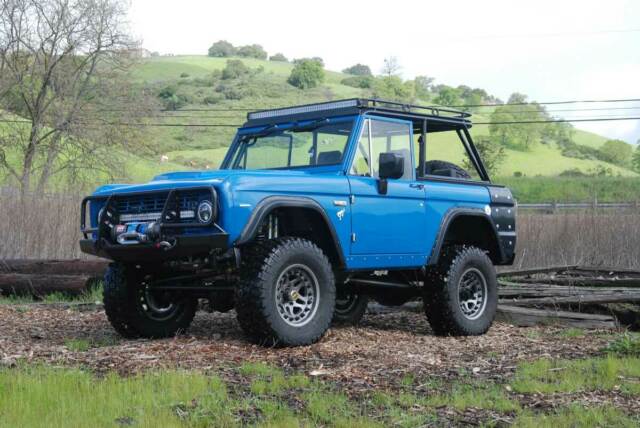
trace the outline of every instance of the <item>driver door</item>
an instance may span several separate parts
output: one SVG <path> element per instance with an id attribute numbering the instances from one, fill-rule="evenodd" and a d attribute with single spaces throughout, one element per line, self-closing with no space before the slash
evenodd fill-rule
<path id="1" fill-rule="evenodd" d="M 352 235 L 351 254 L 377 256 L 426 255 L 427 249 L 423 237 L 426 230 L 425 188 L 423 183 L 416 181 L 414 163 L 412 122 L 394 119 L 369 117 L 364 122 L 349 175 L 352 198 Z M 388 179 L 387 194 L 380 194 L 378 188 L 379 154 L 390 151 L 404 157 L 404 175 L 397 179 Z M 422 265 L 425 261 L 417 256 L 411 256 L 417 266 Z M 376 261 L 375 257 L 370 259 L 372 266 L 380 266 L 380 259 Z M 393 260 L 390 256 L 383 260 Z"/>

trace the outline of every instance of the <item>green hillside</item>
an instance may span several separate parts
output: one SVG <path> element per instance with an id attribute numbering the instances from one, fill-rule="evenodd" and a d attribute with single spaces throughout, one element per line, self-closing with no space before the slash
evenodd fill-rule
<path id="1" fill-rule="evenodd" d="M 229 58 L 215 58 L 204 56 L 166 56 L 146 59 L 133 71 L 134 79 L 155 95 L 166 93 L 172 94 L 181 101 L 173 110 L 163 111 L 150 118 L 144 134 L 146 154 L 119 153 L 124 164 L 118 181 L 133 182 L 145 181 L 157 174 L 171 170 L 214 169 L 218 167 L 235 132 L 235 128 L 245 121 L 247 109 L 267 108 L 371 95 L 371 89 L 354 88 L 341 83 L 348 75 L 327 70 L 324 82 L 316 88 L 301 90 L 286 83 L 294 64 L 248 58 L 230 58 L 241 60 L 249 69 L 245 76 L 225 80 L 221 76 Z M 579 170 L 587 175 L 606 168 L 613 176 L 638 177 L 633 171 L 600 160 L 565 157 L 556 142 L 550 141 L 545 144 L 536 144 L 527 151 L 505 148 L 506 156 L 499 169 L 497 181 L 512 181 L 514 174 L 531 178 L 542 176 L 556 176 L 568 170 Z M 429 147 L 437 152 L 434 157 L 461 163 L 464 154 L 455 134 L 430 135 Z M 601 147 L 607 138 L 574 128 L 571 139 L 577 144 L 593 148 Z M 471 130 L 473 136 L 489 135 L 488 125 L 476 125 Z M 476 122 L 489 122 L 491 111 L 475 114 L 473 118 Z M 96 174 L 93 178 L 96 184 L 110 180 L 103 174 Z M 17 154 L 8 152 L 9 161 L 18 162 Z M 59 177 L 53 182 L 60 186 L 65 182 L 64 177 Z M 417 99 L 417 103 L 434 104 L 427 100 Z M 169 160 L 161 163 L 161 156 L 167 156 Z M 221 127 L 197 125 L 235 125 Z M 6 181 L 6 177 L 0 176 L 0 180 Z M 150 126 L 155 123 L 164 126 Z"/>
<path id="2" fill-rule="evenodd" d="M 253 77 L 252 84 L 260 86 L 260 93 L 248 95 L 240 100 L 223 100 L 213 105 L 203 104 L 197 101 L 215 92 L 213 87 L 207 87 L 196 81 L 224 68 L 228 59 L 202 56 L 171 56 L 148 59 L 135 71 L 135 76 L 147 84 L 159 87 L 170 84 L 174 85 L 191 100 L 182 109 L 262 108 L 369 95 L 366 90 L 345 86 L 340 83 L 347 75 L 335 72 L 328 72 L 324 84 L 317 88 L 302 91 L 287 84 L 286 80 L 293 66 L 289 63 L 240 58 L 249 68 L 256 69 L 262 68 L 262 72 Z M 173 128 L 158 128 L 150 130 L 159 154 L 166 154 L 169 159 L 186 167 L 215 168 L 220 164 L 225 151 L 234 134 L 234 128 Z M 507 156 L 498 175 L 511 176 L 517 172 L 527 176 L 554 176 L 571 169 L 579 169 L 585 173 L 600 168 L 610 168 L 614 175 L 637 176 L 633 171 L 598 160 L 579 159 L 562 156 L 561 151 L 555 144 L 538 145 L 529 151 L 506 150 Z M 246 112 L 242 111 L 214 112 L 182 112 L 178 111 L 163 115 L 162 120 L 169 123 L 204 124 L 239 124 L 244 121 Z M 598 148 L 608 139 L 601 136 L 575 129 L 572 139 L 578 144 Z M 442 149 L 450 160 L 463 155 L 454 135 L 444 136 Z M 473 136 L 490 134 L 485 124 L 472 127 Z M 473 120 L 486 121 L 489 116 L 477 115 Z"/>

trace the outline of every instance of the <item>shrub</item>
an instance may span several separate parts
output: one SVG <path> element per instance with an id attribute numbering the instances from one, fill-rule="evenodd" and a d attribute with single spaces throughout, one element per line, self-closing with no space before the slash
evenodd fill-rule
<path id="1" fill-rule="evenodd" d="M 622 140 L 607 140 L 600 149 L 600 151 L 606 161 L 623 166 L 630 166 L 633 153 L 633 147 Z"/>
<path id="2" fill-rule="evenodd" d="M 212 44 L 208 51 L 208 56 L 215 57 L 226 57 L 233 56 L 236 51 L 233 45 L 225 40 L 221 40 Z"/>
<path id="3" fill-rule="evenodd" d="M 374 79 L 372 76 L 363 75 L 359 76 L 355 76 L 347 77 L 340 82 L 344 85 L 353 87 L 366 89 L 367 88 L 372 88 L 374 83 Z"/>
<path id="4" fill-rule="evenodd" d="M 260 44 L 253 44 L 239 47 L 237 51 L 237 55 L 243 57 L 247 57 L 259 59 L 267 59 L 267 53 Z"/>
<path id="5" fill-rule="evenodd" d="M 189 74 L 185 72 L 184 72 L 180 74 L 180 78 L 188 78 L 189 76 Z"/>
<path id="6" fill-rule="evenodd" d="M 344 70 L 341 71 L 346 74 L 350 74 L 356 76 L 371 76 L 372 74 L 371 70 L 369 66 L 358 63 L 350 67 L 344 69 Z"/>
<path id="7" fill-rule="evenodd" d="M 214 95 L 209 95 L 204 97 L 203 100 L 203 104 L 216 104 L 222 100 L 223 98 L 220 94 L 216 94 Z"/>
<path id="8" fill-rule="evenodd" d="M 249 70 L 243 62 L 239 60 L 227 60 L 226 65 L 222 72 L 222 79 L 226 80 L 230 79 L 234 79 L 246 74 L 249 73 Z"/>
<path id="9" fill-rule="evenodd" d="M 217 92 L 222 94 L 226 100 L 241 100 L 247 96 L 247 91 L 239 87 L 235 86 L 231 84 L 220 84 L 216 89 Z"/>
<path id="10" fill-rule="evenodd" d="M 158 97 L 162 100 L 165 109 L 170 110 L 177 110 L 183 106 L 188 103 L 188 98 L 184 95 L 177 93 L 175 87 L 171 86 L 167 86 L 159 92 Z"/>
<path id="11" fill-rule="evenodd" d="M 281 53 L 277 53 L 269 57 L 270 62 L 271 61 L 282 62 L 288 62 L 288 59 Z"/>
<path id="12" fill-rule="evenodd" d="M 313 59 L 304 59 L 300 60 L 296 60 L 296 62 L 287 81 L 291 85 L 301 89 L 307 89 L 315 87 L 324 80 L 324 71 L 321 63 Z"/>

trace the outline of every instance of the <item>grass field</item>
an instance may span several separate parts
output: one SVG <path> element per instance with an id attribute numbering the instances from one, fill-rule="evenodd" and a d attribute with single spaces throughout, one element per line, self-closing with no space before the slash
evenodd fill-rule
<path id="1" fill-rule="evenodd" d="M 233 383 L 216 375 L 193 371 L 171 370 L 151 371 L 128 377 L 121 377 L 113 373 L 98 377 L 83 369 L 24 366 L 14 369 L 0 369 L 0 427 L 82 427 L 89 421 L 95 428 L 127 425 L 149 427 L 161 425 L 168 427 L 242 426 L 251 425 L 276 427 L 323 426 L 347 427 L 420 426 L 446 423 L 437 410 L 447 409 L 464 414 L 467 410 L 483 414 L 484 423 L 492 425 L 501 417 L 513 418 L 513 426 L 560 427 L 580 427 L 601 426 L 634 427 L 640 422 L 639 418 L 607 404 L 586 407 L 576 404 L 560 405 L 554 409 L 539 411 L 527 405 L 529 397 L 534 394 L 580 394 L 588 392 L 606 393 L 615 389 L 625 397 L 639 394 L 640 357 L 609 357 L 570 361 L 544 359 L 520 364 L 513 379 L 502 382 L 469 379 L 456 381 L 448 385 L 432 384 L 434 392 L 426 395 L 414 393 L 414 378 L 405 376 L 402 390 L 373 390 L 367 395 L 350 397 L 341 392 L 338 385 L 316 380 L 302 373 L 284 373 L 281 369 L 261 363 L 247 363 L 223 371 L 233 373 Z M 67 344 L 73 351 L 86 352 L 87 348 Z M 447 423 L 456 423 L 456 416 Z"/>

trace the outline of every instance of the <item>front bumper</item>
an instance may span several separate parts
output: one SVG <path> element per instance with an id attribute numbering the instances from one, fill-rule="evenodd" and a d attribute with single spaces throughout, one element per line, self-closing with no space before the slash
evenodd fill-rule
<path id="1" fill-rule="evenodd" d="M 221 250 L 223 251 L 228 249 L 228 234 L 224 233 L 217 233 L 215 234 L 181 235 L 175 237 L 175 244 L 172 248 L 168 249 L 161 247 L 154 243 L 150 243 L 130 245 L 113 244 L 104 239 L 99 240 L 87 239 L 80 239 L 80 245 L 81 251 L 88 254 L 113 260 L 126 262 L 149 261 L 160 261 L 181 258 L 198 255 L 207 254 L 214 250 Z"/>

